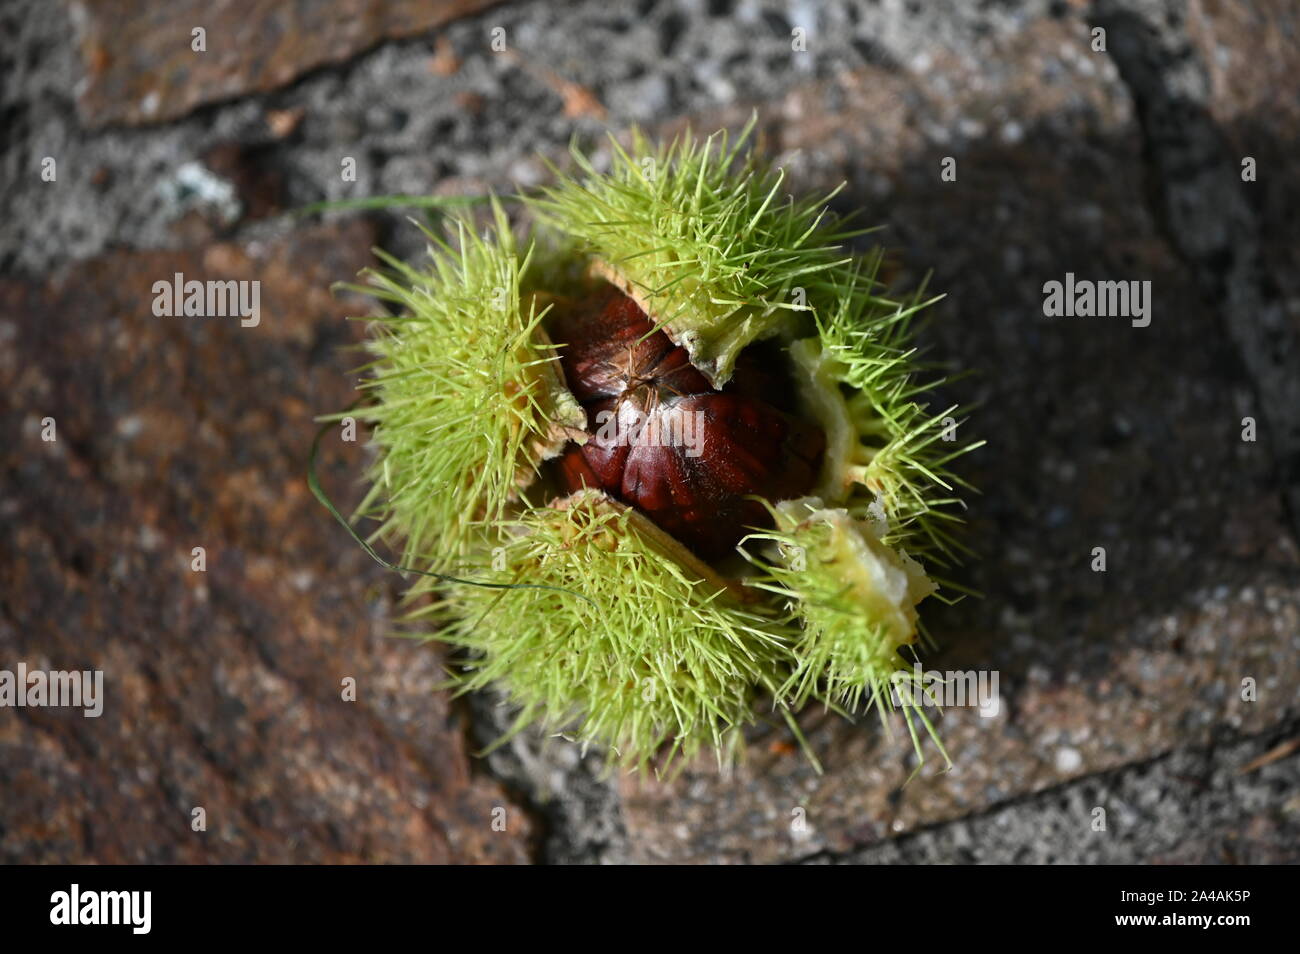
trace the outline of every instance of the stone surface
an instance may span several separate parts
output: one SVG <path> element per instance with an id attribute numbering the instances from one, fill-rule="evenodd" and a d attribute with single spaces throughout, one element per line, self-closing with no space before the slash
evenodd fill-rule
<path id="1" fill-rule="evenodd" d="M 240 208 L 226 199 L 225 169 L 203 175 L 213 150 L 236 143 L 262 175 L 284 180 L 284 206 L 397 193 L 510 191 L 539 182 L 546 172 L 538 153 L 563 163 L 571 135 L 599 148 L 607 130 L 707 114 L 720 108 L 779 100 L 792 88 L 879 62 L 889 72 L 914 67 L 924 73 L 924 54 L 961 47 L 973 33 L 1007 37 L 1048 8 L 1045 0 L 981 10 L 969 5 L 898 10 L 898 4 L 869 7 L 843 2 L 818 4 L 817 18 L 777 0 L 701 4 L 692 0 L 508 4 L 451 23 L 437 32 L 454 54 L 455 70 L 425 36 L 387 42 L 334 68 L 321 68 L 269 94 L 245 96 L 162 125 L 88 128 L 78 110 L 82 71 L 67 5 L 39 0 L 16 0 L 0 7 L 0 67 L 11 81 L 0 85 L 0 110 L 9 134 L 0 140 L 0 175 L 21 187 L 0 192 L 0 268 L 35 273 L 115 247 L 168 247 L 195 241 L 193 223 L 221 236 L 240 225 Z M 565 115 L 564 87 L 554 77 L 587 90 L 608 110 L 608 123 Z M 811 23 L 813 42 L 803 54 L 791 50 L 791 20 L 797 15 Z M 491 29 L 506 28 L 511 56 L 490 49 Z M 58 161 L 57 184 L 39 178 L 47 157 Z M 302 113 L 289 135 L 280 135 L 284 112 Z M 356 181 L 343 179 L 340 164 L 350 157 L 356 164 Z"/>
<path id="2" fill-rule="evenodd" d="M 162 4 L 145 0 L 72 0 L 73 22 L 77 24 L 86 80 L 78 104 L 82 120 L 90 125 L 155 122 L 173 119 L 199 106 L 241 95 L 275 89 L 317 67 L 343 60 L 387 39 L 421 33 L 491 5 L 495 0 L 318 0 L 288 4 L 275 0 L 244 0 L 238 3 L 215 3 L 210 0 L 174 0 Z M 197 39 L 192 32 L 198 28 L 205 32 Z"/>
<path id="3" fill-rule="evenodd" d="M 1090 777 L 996 809 L 985 814 L 894 839 L 843 857 L 813 857 L 808 863 L 895 864 L 1133 864 L 1135 843 L 1146 846 L 1140 861 L 1161 865 L 1292 864 L 1300 837 L 1300 759 L 1277 759 L 1255 769 L 1252 764 L 1277 752 L 1277 738 L 1295 738 L 1300 725 L 1292 721 L 1281 734 L 1243 741 L 1229 735 L 1207 748 L 1180 750 L 1157 760 Z"/>
<path id="4" fill-rule="evenodd" d="M 1250 386 L 1234 360 L 1221 316 L 1198 292 L 1196 278 L 1147 211 L 1142 133 L 1113 64 L 1089 50 L 1083 22 L 1044 20 L 1008 41 L 930 61 L 923 86 L 883 70 L 842 77 L 829 87 L 796 93 L 764 117 L 770 147 L 804 167 L 804 181 L 849 179 L 845 206 L 865 205 L 869 220 L 886 220 L 907 264 L 934 264 L 933 286 L 947 293 L 926 336 L 938 358 L 980 374 L 949 389 L 949 396 L 981 405 L 968 426 L 991 444 L 970 457 L 964 472 L 984 493 L 970 503 L 970 542 L 983 558 L 960 578 L 986 596 L 930 616 L 930 628 L 947 651 L 924 660 L 934 670 L 996 669 L 1005 703 L 998 718 L 981 719 L 975 709 L 950 709 L 939 722 L 955 768 L 945 775 L 932 746 L 917 779 L 904 724 L 895 716 L 893 745 L 871 720 L 859 727 L 809 714 L 805 728 L 828 773 L 818 778 L 779 731 L 755 738 L 750 763 L 728 778 L 702 766 L 668 784 L 625 780 L 624 814 L 635 856 L 643 860 L 769 862 L 825 852 L 834 854 L 1185 746 L 1204 745 L 1217 726 L 1260 733 L 1300 706 L 1300 566 L 1266 443 L 1241 441 L 1241 417 L 1257 413 Z M 1042 284 L 1069 272 L 1081 278 L 1141 278 L 1152 282 L 1153 322 L 1139 329 L 1123 318 L 1044 318 Z M 1243 678 L 1259 684 L 1259 702 L 1240 701 Z M 1090 570 L 1094 546 L 1106 548 L 1107 572 Z M 957 181 L 940 182 L 941 161 L 956 159 Z"/>
<path id="5" fill-rule="evenodd" d="M 66 270 L 46 283 L 0 280 L 0 423 L 0 537 L 6 541 L 0 584 L 0 669 L 103 670 L 106 702 L 98 719 L 70 709 L 3 709 L 0 717 L 0 858 L 7 862 L 517 862 L 529 857 L 531 822 L 496 782 L 483 776 L 467 754 L 466 712 L 431 690 L 440 677 L 436 651 L 387 637 L 395 581 L 367 559 L 311 497 L 303 479 L 317 412 L 350 402 L 347 346 L 360 327 L 342 320 L 358 303 L 335 301 L 327 288 L 365 265 L 373 231 L 355 224 L 303 230 L 287 241 L 255 245 L 218 244 L 176 253 L 119 253 Z M 152 285 L 178 272 L 188 277 L 261 281 L 261 322 L 244 328 L 236 318 L 154 317 Z M 343 504 L 353 497 L 362 451 L 332 436 L 326 440 L 321 476 Z M 206 810 L 206 832 L 190 830 L 195 807 Z M 205 548 L 206 572 L 192 570 L 193 547 Z M 57 440 L 41 441 L 43 418 L 53 418 Z M 344 679 L 355 679 L 356 702 L 343 701 Z M 505 810 L 506 831 L 493 830 L 495 809 Z"/>
<path id="6" fill-rule="evenodd" d="M 1300 128 L 1300 109 L 1294 96 L 1277 97 L 1278 85 L 1295 74 L 1298 59 L 1296 33 L 1299 18 L 1294 7 L 1271 2 L 1251 6 L 1207 4 L 1185 18 L 1181 4 L 1148 0 L 1134 4 L 1101 3 L 1095 16 L 1115 34 L 1114 54 L 1138 105 L 1160 215 L 1176 249 L 1192 264 L 1199 285 L 1221 310 L 1228 335 L 1258 390 L 1264 428 L 1278 465 L 1278 480 L 1296 532 L 1300 534 L 1300 420 L 1294 415 L 1300 399 L 1300 282 L 1295 269 L 1300 257 L 1300 230 L 1289 211 L 1300 191 L 1293 145 Z"/>

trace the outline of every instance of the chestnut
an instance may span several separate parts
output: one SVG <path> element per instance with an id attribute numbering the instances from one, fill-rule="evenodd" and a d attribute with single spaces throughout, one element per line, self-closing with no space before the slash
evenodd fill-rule
<path id="1" fill-rule="evenodd" d="M 461 691 L 494 688 L 516 709 L 515 723 L 603 747 L 616 763 L 643 768 L 706 751 L 725 764 L 744 751 L 744 727 L 771 711 L 793 726 L 795 712 L 813 701 L 835 711 L 902 708 L 920 752 L 915 720 L 939 743 L 916 692 L 893 691 L 912 678 L 921 602 L 939 590 L 926 570 L 956 562 L 961 501 L 952 462 L 979 443 L 952 443 L 961 412 L 927 408 L 910 322 L 930 300 L 890 294 L 880 278 L 883 251 L 848 252 L 851 237 L 821 197 L 790 197 L 782 174 L 720 133 L 701 142 L 689 134 L 658 148 L 637 133 L 629 147 L 615 142 L 608 171 L 574 149 L 574 171 L 523 198 L 529 221 L 515 222 L 490 198 L 491 227 L 469 217 L 451 219 L 446 238 L 430 232 L 430 262 L 417 265 L 382 256 L 386 267 L 366 274 L 374 294 L 392 309 L 374 320 L 359 407 L 342 413 L 370 423 L 375 451 L 360 515 L 376 521 L 367 540 L 401 546 L 401 567 L 417 574 L 409 594 L 413 629 L 452 647 L 448 672 Z"/>
<path id="2" fill-rule="evenodd" d="M 686 351 L 654 327 L 639 305 L 616 289 L 607 288 L 549 325 L 567 385 L 588 413 L 587 442 L 569 444 L 557 462 L 561 484 L 569 492 L 593 486 L 636 508 L 696 554 L 710 561 L 727 556 L 748 532 L 772 527 L 772 514 L 756 496 L 772 503 L 809 494 L 814 485 L 826 442 L 821 428 L 778 409 L 759 395 L 780 377 L 775 368 L 741 358 L 732 381 L 718 391 L 690 363 Z M 613 415 L 631 418 L 614 442 L 600 440 L 597 427 Z M 679 435 L 697 433 L 699 441 L 643 440 L 644 435 Z M 689 422 L 674 427 L 674 418 Z"/>

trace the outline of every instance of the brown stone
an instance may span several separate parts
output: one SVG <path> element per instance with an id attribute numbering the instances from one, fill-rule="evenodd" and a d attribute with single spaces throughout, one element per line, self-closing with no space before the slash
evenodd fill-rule
<path id="1" fill-rule="evenodd" d="M 123 252 L 73 267 L 47 283 L 0 281 L 0 411 L 7 439 L 0 448 L 0 668 L 102 669 L 106 701 L 99 719 L 60 708 L 0 709 L 0 859 L 11 862 L 520 862 L 529 858 L 531 823 L 498 784 L 483 776 L 467 751 L 462 707 L 432 689 L 442 679 L 438 651 L 389 636 L 402 583 L 371 562 L 312 498 L 303 479 L 317 414 L 340 410 L 356 397 L 351 387 L 361 323 L 342 320 L 364 306 L 329 294 L 330 282 L 350 279 L 367 262 L 372 230 L 356 225 L 304 229 L 285 240 L 173 252 Z M 195 279 L 261 280 L 261 322 L 242 328 L 237 318 L 154 317 L 152 286 L 178 272 Z M 344 510 L 355 502 L 365 443 L 345 444 L 333 433 L 324 442 L 321 478 Z M 40 421 L 55 419 L 58 440 L 42 442 Z M 195 807 L 206 810 L 207 831 L 190 830 Z M 206 550 L 206 573 L 192 570 L 192 549 Z M 343 679 L 356 679 L 356 702 L 343 701 Z M 493 830 L 496 808 L 505 810 L 506 831 Z"/>
<path id="2" fill-rule="evenodd" d="M 242 208 L 241 218 L 253 220 L 267 217 L 283 210 L 286 193 L 285 172 L 273 161 L 274 148 L 268 145 L 255 145 L 230 141 L 214 144 L 199 157 L 208 170 L 229 182 L 234 187 Z"/>
<path id="3" fill-rule="evenodd" d="M 140 124 L 174 119 L 201 105 L 282 86 L 311 69 L 345 60 L 383 40 L 419 34 L 491 6 L 496 0 L 319 0 L 288 4 L 275 0 L 250 0 L 236 4 L 214 4 L 206 0 L 174 0 L 163 5 L 146 0 L 76 0 L 81 46 L 88 80 L 78 104 L 84 122 L 94 127 L 112 123 Z M 205 29 L 205 51 L 192 50 L 192 30 Z"/>

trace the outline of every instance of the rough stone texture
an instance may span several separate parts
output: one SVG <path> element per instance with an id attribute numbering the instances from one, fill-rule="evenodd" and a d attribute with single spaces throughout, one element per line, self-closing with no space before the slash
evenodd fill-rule
<path id="1" fill-rule="evenodd" d="M 527 805 L 539 830 L 538 860 L 553 864 L 578 864 L 582 863 L 625 864 L 632 858 L 617 787 L 610 782 L 602 753 L 592 751 L 585 753 L 561 738 L 547 738 L 535 731 L 517 734 L 491 750 L 486 759 L 491 771 L 515 792 L 526 793 Z M 494 745 L 512 728 L 512 712 L 491 692 L 472 696 L 475 736 L 484 750 Z"/>
<path id="2" fill-rule="evenodd" d="M 222 823 L 238 859 L 534 857 L 545 861 L 1296 861 L 1295 754 L 1241 775 L 1242 764 L 1296 735 L 1300 580 L 1296 542 L 1297 223 L 1295 9 L 1286 3 L 810 3 L 775 0 L 591 0 L 575 4 L 515 3 L 302 75 L 293 84 L 141 128 L 88 128 L 78 105 L 83 65 L 66 4 L 14 3 L 0 11 L 1 174 L 0 269 L 29 276 L 5 283 L 1 357 L 6 421 L 4 538 L 20 542 L 5 589 L 0 644 L 110 654 L 138 701 L 102 758 L 91 721 L 47 711 L 0 720 L 0 857 L 197 858 Z M 984 556 L 961 578 L 987 595 L 927 617 L 944 651 L 925 660 L 934 669 L 997 668 L 1006 707 L 995 720 L 952 709 L 940 723 L 957 769 L 943 776 L 932 746 L 918 779 L 905 735 L 805 714 L 810 740 L 829 770 L 815 777 L 783 731 L 756 732 L 748 764 L 729 779 L 699 767 L 670 785 L 602 780 L 600 756 L 527 732 L 483 760 L 465 760 L 460 720 L 470 718 L 474 745 L 490 742 L 508 721 L 487 695 L 453 707 L 427 693 L 438 659 L 382 639 L 397 583 L 354 551 L 304 493 L 299 467 L 312 416 L 350 401 L 337 307 L 321 289 L 354 269 L 367 238 L 350 227 L 328 241 L 282 211 L 306 202 L 410 191 L 449 194 L 535 185 L 574 134 L 600 154 L 604 128 L 737 125 L 759 108 L 761 140 L 801 191 L 849 182 L 837 205 L 884 224 L 909 282 L 933 265 L 932 287 L 948 293 L 924 339 L 936 359 L 979 372 L 937 398 L 982 402 L 969 428 L 990 441 L 965 470 L 985 493 L 971 503 L 971 542 Z M 100 315 L 124 293 L 110 278 L 131 264 L 165 278 L 176 262 L 261 277 L 284 298 L 311 297 L 289 322 L 248 329 L 150 318 L 123 358 L 67 305 Z M 1070 272 L 1098 279 L 1151 279 L 1153 323 L 1042 317 L 1042 283 Z M 207 603 L 198 602 L 184 558 L 196 533 L 230 541 L 226 558 L 210 557 Z M 336 711 L 343 669 L 387 687 L 364 720 Z M 67 441 L 62 459 L 31 453 L 32 424 L 53 403 Z M 238 250 L 252 244 L 302 264 L 275 284 Z M 326 483 L 346 498 L 361 452 L 331 448 Z M 397 216 L 376 216 L 381 242 L 406 254 L 419 248 Z M 187 830 L 196 790 L 210 795 L 208 842 Z M 1099 803 L 1112 818 L 1104 841 L 1077 825 Z M 510 832 L 493 835 L 482 818 L 497 803 L 509 808 Z M 104 91 L 105 109 L 126 118 L 141 100 Z M 140 825 L 119 833 L 107 817 L 140 803 Z M 510 55 L 488 49 L 489 29 L 507 27 Z M 1242 677 L 1259 680 L 1260 702 L 1239 702 Z M 1240 182 L 1240 156 L 1258 159 L 1258 182 Z M 1108 53 L 1088 49 L 1093 25 L 1108 29 Z M 1239 440 L 1245 415 L 1261 422 L 1257 444 Z M 44 156 L 58 158 L 58 183 L 39 181 Z M 1107 547 L 1107 573 L 1089 571 L 1092 547 Z M 808 27 L 808 52 L 791 51 L 792 27 Z M 28 627 L 26 619 L 56 619 L 61 636 Z M 940 161 L 956 158 L 957 182 L 940 181 Z M 346 157 L 357 160 L 355 183 L 339 176 Z"/>
<path id="3" fill-rule="evenodd" d="M 1151 762 L 1097 775 L 962 821 L 890 840 L 841 858 L 814 856 L 807 863 L 898 864 L 1132 864 L 1134 843 L 1146 845 L 1144 861 L 1154 864 L 1294 864 L 1295 846 L 1300 837 L 1300 759 L 1276 760 L 1255 768 L 1252 763 L 1275 752 L 1278 738 L 1295 738 L 1300 728 L 1294 721 L 1281 734 L 1246 740 L 1226 737 L 1210 748 L 1181 750 Z"/>
<path id="4" fill-rule="evenodd" d="M 1229 336 L 1258 389 L 1264 423 L 1278 463 L 1278 478 L 1296 530 L 1300 532 L 1300 402 L 1300 288 L 1294 267 L 1300 250 L 1294 216 L 1278 211 L 1293 208 L 1298 188 L 1295 159 L 1290 155 L 1300 123 L 1300 108 L 1292 95 L 1272 104 L 1280 77 L 1295 74 L 1297 40 L 1297 11 L 1270 3 L 1247 10 L 1211 4 L 1196 9 L 1191 27 L 1183 29 L 1183 5 L 1151 0 L 1132 6 L 1100 3 L 1095 18 L 1115 35 L 1113 52 L 1138 105 L 1160 214 L 1173 244 L 1193 265 L 1199 285 L 1221 309 Z M 1250 156 L 1257 165 L 1254 181 L 1243 182 L 1243 160 Z"/>
<path id="5" fill-rule="evenodd" d="M 934 263 L 934 286 L 948 293 L 929 336 L 939 357 L 984 372 L 951 393 L 981 406 L 970 426 L 991 441 L 965 468 L 984 495 L 972 503 L 971 542 L 984 556 L 967 581 L 987 597 L 932 616 L 931 628 L 949 650 L 925 664 L 938 670 L 998 669 L 1006 707 L 997 719 L 981 720 L 973 709 L 949 710 L 941 729 L 956 766 L 946 775 L 934 753 L 912 784 L 906 729 L 896 717 L 894 746 L 871 723 L 859 728 L 813 715 L 805 728 L 829 771 L 819 779 L 778 734 L 756 739 L 753 762 L 727 779 L 705 766 L 669 784 L 624 782 L 624 814 L 635 856 L 644 860 L 776 861 L 819 852 L 835 853 L 1187 745 L 1203 745 L 1216 725 L 1262 732 L 1300 705 L 1300 575 L 1266 443 L 1241 442 L 1241 417 L 1257 413 L 1247 378 L 1222 354 L 1229 347 L 1219 313 L 1197 294 L 1196 275 L 1161 236 L 1143 197 L 1148 172 L 1140 128 L 1112 63 L 1089 50 L 1082 21 L 1039 22 L 1009 41 L 998 40 L 928 62 L 924 89 L 885 71 L 859 73 L 786 99 L 763 125 L 774 151 L 810 155 L 801 181 L 847 178 L 855 190 L 844 201 L 890 223 L 909 263 Z M 1134 328 L 1124 319 L 1046 319 L 1042 311 L 1042 284 L 1069 271 L 1082 278 L 1149 278 L 1155 304 L 1151 327 Z M 1260 683 L 1260 702 L 1239 701 L 1246 676 Z M 943 157 L 957 159 L 957 182 L 938 181 Z M 1107 573 L 1089 569 L 1095 546 L 1106 547 Z M 879 142 L 898 144 L 880 159 Z M 1283 356 L 1294 382 L 1297 362 Z M 807 825 L 791 826 L 797 808 Z"/>
<path id="6" fill-rule="evenodd" d="M 482 776 L 465 751 L 464 712 L 430 690 L 439 677 L 436 653 L 387 637 L 394 583 L 365 557 L 309 496 L 303 476 L 317 411 L 349 402 L 347 306 L 328 295 L 330 281 L 350 278 L 367 259 L 371 230 L 355 225 L 311 229 L 269 246 L 212 245 L 182 253 L 120 253 L 64 271 L 47 283 L 0 281 L 0 416 L 6 437 L 0 456 L 0 531 L 9 554 L 0 588 L 0 656 L 6 669 L 103 670 L 106 702 L 98 719 L 67 709 L 5 709 L 0 721 L 0 858 L 8 862 L 516 862 L 528 857 L 530 822 L 496 782 Z M 246 329 L 233 318 L 160 318 L 152 315 L 152 284 L 180 271 L 190 278 L 260 279 L 262 322 Z M 345 493 L 362 451 L 335 438 L 327 443 L 323 474 L 336 493 Z M 190 831 L 193 807 L 206 809 L 207 831 Z M 192 571 L 192 547 L 205 547 L 206 572 Z M 41 441 L 42 418 L 54 419 L 57 441 Z M 342 700 L 344 678 L 355 678 L 356 702 Z M 492 829 L 495 808 L 505 808 L 506 832 Z"/>
<path id="7" fill-rule="evenodd" d="M 551 73 L 592 92 L 608 108 L 608 128 L 648 124 L 781 97 L 792 87 L 879 62 L 899 68 L 930 50 L 959 46 L 975 31 L 1008 36 L 1047 7 L 1043 1 L 984 14 L 963 4 L 955 11 L 927 5 L 904 14 L 898 3 L 875 9 L 844 3 L 823 4 L 815 21 L 804 6 L 778 3 L 607 2 L 511 4 L 440 29 L 460 67 L 448 73 L 427 37 L 388 42 L 333 69 L 322 69 L 265 96 L 248 96 L 157 127 L 86 129 L 76 107 L 81 68 L 65 4 L 27 0 L 0 7 L 0 70 L 14 82 L 0 85 L 0 114 L 10 134 L 0 142 L 0 177 L 24 186 L 0 194 L 0 266 L 34 273 L 117 246 L 168 247 L 196 241 L 199 226 L 221 236 L 240 224 L 240 198 L 204 163 L 211 150 L 236 143 L 263 176 L 282 175 L 285 206 L 394 193 L 510 191 L 538 183 L 546 173 L 537 153 L 562 161 L 573 133 L 598 146 L 607 127 L 589 115 L 566 116 L 564 95 Z M 792 53 L 789 35 L 795 18 L 811 23 L 813 41 L 806 53 Z M 489 46 L 491 27 L 505 26 L 512 56 L 495 52 Z M 58 160 L 58 185 L 39 180 L 45 157 Z M 341 178 L 343 159 L 356 160 L 356 181 Z M 301 111 L 301 119 L 286 130 L 280 117 Z"/>
<path id="8" fill-rule="evenodd" d="M 279 0 L 242 0 L 233 4 L 207 0 L 171 0 L 165 4 L 144 0 L 73 0 L 71 17 L 78 28 L 85 80 L 78 102 L 81 118 L 88 126 L 165 121 L 179 117 L 196 107 L 240 95 L 276 88 L 323 64 L 337 63 L 384 40 L 420 33 L 491 5 L 495 0 L 314 0 L 287 4 Z M 201 39 L 193 35 L 195 28 L 205 31 Z"/>
<path id="9" fill-rule="evenodd" d="M 1294 323 L 1300 327 L 1300 223 L 1291 212 L 1300 202 L 1300 157 L 1293 145 L 1300 136 L 1300 97 L 1287 95 L 1300 71 L 1300 8 L 1283 0 L 1262 0 L 1256 3 L 1206 2 L 1192 4 L 1185 24 L 1193 60 L 1208 77 L 1203 87 L 1204 104 L 1215 129 L 1223 137 L 1223 150 L 1237 169 L 1245 156 L 1256 159 L 1257 181 L 1244 187 L 1259 233 L 1259 244 L 1267 280 L 1276 282 Z"/>

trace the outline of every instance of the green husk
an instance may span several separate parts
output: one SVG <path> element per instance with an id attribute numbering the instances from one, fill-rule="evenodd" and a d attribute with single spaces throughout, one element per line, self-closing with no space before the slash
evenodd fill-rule
<path id="1" fill-rule="evenodd" d="M 492 534 L 522 490 L 534 481 L 538 467 L 585 427 L 585 413 L 563 385 L 552 346 L 541 324 L 547 308 L 534 295 L 546 284 L 531 247 L 520 253 L 500 204 L 492 203 L 494 230 L 480 237 L 467 221 L 454 222 L 455 247 L 425 228 L 430 244 L 430 265 L 422 271 L 379 252 L 388 268 L 364 273 L 370 285 L 357 288 L 398 307 L 396 313 L 374 320 L 370 350 L 375 357 L 361 386 L 372 398 L 357 414 L 371 424 L 379 455 L 371 472 L 372 488 L 361 510 L 382 520 L 377 536 L 404 540 L 404 562 L 426 561 L 435 566 L 449 565 Z"/>
<path id="2" fill-rule="evenodd" d="M 411 589 L 413 630 L 456 647 L 450 677 L 462 692 L 496 686 L 517 708 L 516 731 L 530 725 L 610 749 L 620 764 L 642 767 L 709 749 L 724 764 L 743 752 L 742 731 L 767 706 L 785 718 L 814 701 L 850 713 L 874 704 L 883 716 L 894 707 L 889 686 L 906 675 L 919 626 L 916 605 L 940 589 L 922 567 L 948 567 L 964 553 L 957 537 L 963 482 L 949 471 L 952 460 L 979 445 L 950 440 L 956 407 L 932 414 L 919 398 L 942 380 L 921 380 L 912 320 L 935 299 L 889 297 L 878 278 L 880 251 L 857 259 L 843 251 L 850 232 L 826 211 L 826 198 L 794 201 L 783 194 L 783 176 L 720 135 L 698 142 L 688 134 L 658 150 L 636 133 L 630 151 L 615 146 L 612 171 L 603 175 L 575 149 L 576 173 L 525 199 L 538 221 L 522 253 L 499 204 L 492 202 L 492 229 L 480 236 L 466 219 L 452 219 L 447 241 L 430 233 L 432 263 L 418 267 L 387 259 L 387 270 L 369 274 L 372 291 L 398 310 L 377 320 L 364 389 L 378 452 L 362 513 L 379 521 L 375 536 L 403 546 L 405 562 L 499 587 L 465 586 L 422 577 Z M 641 515 L 592 490 L 559 499 L 541 475 L 543 463 L 583 429 L 583 412 L 564 387 L 544 324 L 551 292 L 579 293 L 595 274 L 630 292 L 717 386 L 729 378 L 740 350 L 754 341 L 771 338 L 786 345 L 803 412 L 823 425 L 829 445 L 814 497 L 771 504 L 776 527 L 743 540 L 741 570 L 705 566 Z M 926 712 L 905 704 L 903 713 L 919 753 L 918 721 L 939 742 Z"/>
<path id="3" fill-rule="evenodd" d="M 747 605 L 740 590 L 728 585 L 638 513 L 594 491 L 581 491 L 550 506 L 525 509 L 496 546 L 475 569 L 475 578 L 504 583 L 542 584 L 553 589 L 490 590 L 472 587 L 446 588 L 441 598 L 411 615 L 414 621 L 438 622 L 437 638 L 466 651 L 456 676 L 463 691 L 495 686 L 519 707 L 516 728 L 537 722 L 586 744 L 595 743 L 611 749 L 625 764 L 642 765 L 658 753 L 669 763 L 679 754 L 691 758 L 706 744 L 725 762 L 739 744 L 738 730 L 753 720 L 756 691 L 776 692 L 778 674 L 789 655 L 788 632 L 778 625 L 775 611 L 763 603 Z"/>
<path id="4" fill-rule="evenodd" d="M 541 221 L 578 242 L 579 250 L 619 276 L 617 281 L 691 358 L 693 364 L 719 388 L 729 380 L 739 351 L 754 341 L 794 330 L 810 307 L 795 290 L 822 288 L 830 270 L 850 263 L 840 245 L 858 233 L 827 225 L 826 202 L 835 194 L 797 201 L 783 193 L 784 173 L 741 153 L 753 121 L 731 147 L 723 133 L 700 142 L 688 133 L 657 150 L 636 131 L 631 153 L 613 142 L 613 167 L 608 174 L 598 174 L 587 157 L 575 149 L 572 156 L 582 178 L 556 173 L 559 182 L 527 200 Z"/>

